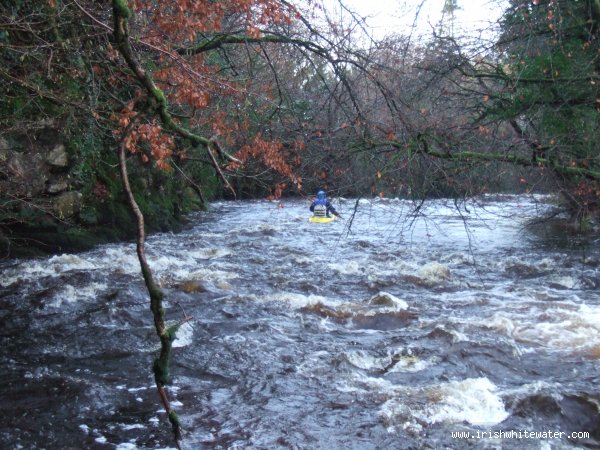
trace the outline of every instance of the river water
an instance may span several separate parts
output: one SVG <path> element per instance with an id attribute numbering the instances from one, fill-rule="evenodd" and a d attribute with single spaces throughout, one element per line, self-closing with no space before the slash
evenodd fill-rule
<path id="1" fill-rule="evenodd" d="M 187 314 L 194 319 L 183 326 L 175 342 L 170 393 L 184 428 L 184 447 L 191 449 L 542 449 L 600 448 L 599 378 L 600 338 L 600 263 L 597 241 L 570 239 L 549 229 L 533 231 L 526 222 L 549 209 L 543 198 L 496 195 L 461 204 L 443 200 L 426 203 L 415 213 L 414 204 L 399 200 L 336 200 L 335 205 L 345 218 L 329 224 L 310 224 L 307 203 L 294 199 L 280 204 L 263 201 L 213 203 L 209 212 L 190 217 L 190 228 L 179 234 L 153 234 L 147 241 L 148 261 L 166 294 L 167 320 L 174 323 Z M 0 262 L 1 367 L 0 402 L 0 447 L 17 449 L 173 449 L 170 430 L 153 383 L 151 367 L 158 345 L 133 243 L 100 246 L 92 251 L 33 260 Z"/>

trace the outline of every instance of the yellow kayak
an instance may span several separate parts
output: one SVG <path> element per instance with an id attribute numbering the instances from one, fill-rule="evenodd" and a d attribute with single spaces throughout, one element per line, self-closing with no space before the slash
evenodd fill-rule
<path id="1" fill-rule="evenodd" d="M 334 221 L 336 218 L 336 216 L 326 217 L 322 217 L 316 216 L 312 215 L 314 216 L 309 217 L 309 222 L 314 223 L 328 223 Z"/>

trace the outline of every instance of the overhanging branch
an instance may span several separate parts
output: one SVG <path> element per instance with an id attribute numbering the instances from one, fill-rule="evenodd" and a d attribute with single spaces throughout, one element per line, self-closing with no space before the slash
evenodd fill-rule
<path id="1" fill-rule="evenodd" d="M 118 48 L 130 68 L 135 74 L 137 78 L 157 105 L 156 109 L 165 128 L 177 134 L 188 141 L 194 146 L 203 146 L 210 152 L 212 141 L 205 137 L 192 132 L 186 128 L 181 126 L 174 120 L 173 115 L 169 112 L 167 100 L 165 94 L 157 85 L 153 79 L 143 68 L 135 56 L 129 40 L 129 36 L 128 19 L 131 13 L 124 0 L 113 0 L 114 28 L 113 35 Z M 238 159 L 227 153 L 221 149 L 220 154 L 233 162 L 241 163 Z M 217 170 L 218 177 L 221 177 L 226 186 L 232 190 L 232 187 L 224 177 L 222 171 Z"/>
<path id="2" fill-rule="evenodd" d="M 595 180 L 600 181 L 600 171 L 589 169 L 584 167 L 560 164 L 556 161 L 552 159 L 539 157 L 535 159 L 528 157 L 513 154 L 488 152 L 464 151 L 449 152 L 432 149 L 428 142 L 423 135 L 419 135 L 414 144 L 409 147 L 409 151 L 426 155 L 436 158 L 453 161 L 465 162 L 466 161 L 480 161 L 501 162 L 515 164 L 524 167 L 545 167 L 557 173 L 572 176 L 581 176 Z M 407 150 L 405 145 L 397 141 L 385 140 L 370 143 L 374 147 L 390 146 L 397 149 Z"/>

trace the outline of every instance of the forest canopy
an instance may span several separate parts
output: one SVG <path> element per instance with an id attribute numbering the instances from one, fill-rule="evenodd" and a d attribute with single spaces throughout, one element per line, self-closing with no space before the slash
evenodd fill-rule
<path id="1" fill-rule="evenodd" d="M 320 2 L 255 1 L 196 2 L 18 0 L 0 5 L 1 90 L 4 100 L 0 109 L 0 230 L 4 248 L 11 249 L 23 242 L 45 242 L 58 233 L 76 242 L 82 228 L 114 239 L 115 229 L 128 229 L 132 223 L 118 174 L 116 148 L 125 141 L 134 191 L 152 229 L 171 229 L 181 216 L 215 198 L 279 197 L 283 195 L 308 196 L 321 187 L 335 195 L 399 197 L 417 199 L 442 196 L 460 198 L 488 192 L 557 192 L 574 220 L 598 220 L 599 173 L 598 146 L 600 97 L 598 27 L 600 8 L 598 0 L 511 0 L 494 30 L 479 30 L 479 40 L 453 25 L 455 10 L 470 6 L 447 1 L 441 19 L 427 39 L 417 40 L 414 28 L 401 28 L 375 39 L 360 16 L 341 3 L 344 15 L 335 15 Z"/>

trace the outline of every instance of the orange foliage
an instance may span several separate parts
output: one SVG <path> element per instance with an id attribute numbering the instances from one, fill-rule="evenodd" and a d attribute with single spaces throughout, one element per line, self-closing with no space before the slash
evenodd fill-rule
<path id="1" fill-rule="evenodd" d="M 279 141 L 265 141 L 260 133 L 253 140 L 251 144 L 244 145 L 235 155 L 243 164 L 251 159 L 260 162 L 263 166 L 289 178 L 297 187 L 301 187 L 301 178 L 294 174 L 290 165 L 287 161 L 287 156 L 284 152 L 282 143 Z M 276 185 L 274 194 L 277 198 L 277 193 L 281 194 L 286 185 Z M 230 170 L 235 170 L 241 167 L 239 163 L 231 163 L 226 167 Z"/>
<path id="2" fill-rule="evenodd" d="M 252 37 L 259 33 L 258 26 L 271 23 L 290 24 L 298 12 L 285 6 L 285 4 L 276 0 L 223 0 L 219 1 L 207 0 L 179 0 L 175 2 L 157 2 L 153 0 L 134 0 L 132 5 L 134 10 L 145 17 L 150 25 L 151 31 L 143 38 L 147 39 L 151 38 L 155 44 L 162 43 L 167 36 L 172 42 L 189 43 L 196 41 L 198 33 L 215 32 L 221 31 L 223 27 L 224 17 L 237 16 L 245 27 L 248 35 Z"/>
<path id="3" fill-rule="evenodd" d="M 273 193 L 266 198 L 270 201 L 272 201 L 278 199 L 280 199 L 283 193 L 283 192 L 287 186 L 285 183 L 278 183 L 273 189 Z M 280 202 L 278 207 L 282 207 L 281 204 Z"/>
<path id="4" fill-rule="evenodd" d="M 178 0 L 174 2 L 157 2 L 153 0 L 128 0 L 135 16 L 129 20 L 132 34 L 146 45 L 145 50 L 154 53 L 153 60 L 158 68 L 148 73 L 165 95 L 170 111 L 180 111 L 188 117 L 187 125 L 195 129 L 208 130 L 228 145 L 246 141 L 250 123 L 241 106 L 237 117 L 220 110 L 220 105 L 227 104 L 226 98 L 233 99 L 232 104 L 245 105 L 243 101 L 260 89 L 260 97 L 268 100 L 272 90 L 268 85 L 258 86 L 251 80 L 245 83 L 229 76 L 220 63 L 214 60 L 212 64 L 203 54 L 186 54 L 179 50 L 192 47 L 208 37 L 228 29 L 245 30 L 247 37 L 256 38 L 261 37 L 263 28 L 273 24 L 291 24 L 300 14 L 293 6 L 278 0 Z M 170 170 L 169 160 L 173 155 L 174 142 L 171 136 L 164 133 L 158 123 L 154 122 L 136 124 L 128 134 L 125 145 L 129 152 L 138 153 L 143 161 L 151 157 L 159 169 Z M 285 176 L 299 187 L 302 180 L 293 174 L 292 166 L 301 164 L 298 155 L 287 156 L 280 141 L 267 141 L 259 134 L 253 138 L 237 152 L 236 157 L 243 162 L 253 159 L 263 166 Z M 133 103 L 122 110 L 116 117 L 121 133 L 137 115 Z M 303 150 L 305 143 L 299 139 L 291 147 L 296 151 Z M 240 163 L 232 163 L 226 168 L 233 170 L 240 168 Z M 273 192 L 276 197 L 284 188 L 278 185 Z M 143 153 L 142 143 L 148 144 L 149 152 Z M 255 92 L 249 93 L 248 87 L 253 87 Z"/>
<path id="5" fill-rule="evenodd" d="M 174 142 L 173 138 L 165 133 L 160 125 L 154 121 L 150 123 L 135 124 L 124 139 L 124 146 L 131 154 L 140 154 L 142 161 L 148 162 L 148 156 L 142 150 L 141 143 L 146 143 L 150 149 L 150 153 L 155 162 L 157 168 L 167 171 L 173 170 L 167 161 L 171 158 L 173 152 Z M 125 134 L 125 129 L 129 126 L 132 120 L 137 114 L 133 110 L 133 104 L 130 104 L 121 111 L 118 121 L 120 127 L 116 134 L 121 135 Z"/>

